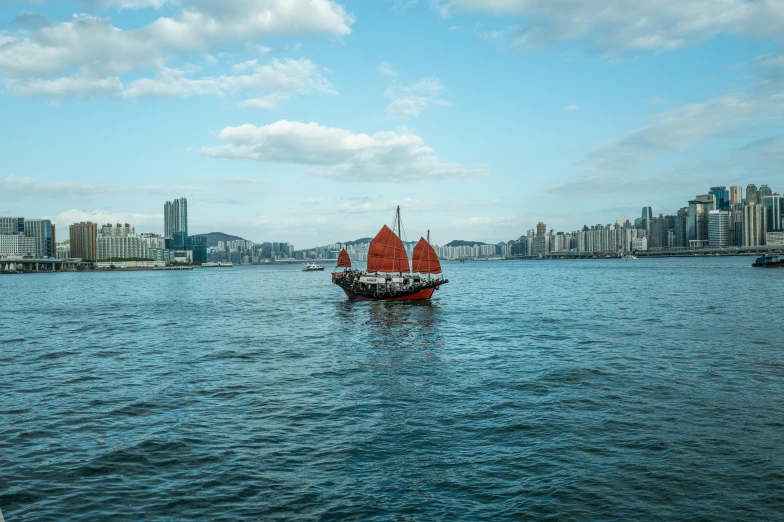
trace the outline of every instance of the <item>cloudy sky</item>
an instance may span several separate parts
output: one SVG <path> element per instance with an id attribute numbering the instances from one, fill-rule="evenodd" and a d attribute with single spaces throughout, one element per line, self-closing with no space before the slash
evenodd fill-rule
<path id="1" fill-rule="evenodd" d="M 437 244 L 458 238 L 497 241 L 518 237 L 541 220 L 556 231 L 638 217 L 642 206 L 652 206 L 655 213 L 674 213 L 687 199 L 717 184 L 769 183 L 776 191 L 784 188 L 784 2 L 777 0 L 363 0 L 0 0 L 0 215 L 53 218 L 62 231 L 74 221 L 129 222 L 140 231 L 163 232 L 163 201 L 184 195 L 189 200 L 191 233 L 222 231 L 257 241 L 290 241 L 300 248 L 373 235 L 400 204 L 409 240 L 430 229 Z"/>

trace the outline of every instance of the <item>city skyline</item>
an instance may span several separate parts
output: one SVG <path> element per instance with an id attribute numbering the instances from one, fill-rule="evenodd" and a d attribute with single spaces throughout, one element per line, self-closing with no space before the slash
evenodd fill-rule
<path id="1" fill-rule="evenodd" d="M 492 242 L 513 238 L 516 230 L 541 220 L 561 230 L 638 213 L 640 200 L 656 214 L 671 212 L 684 193 L 698 194 L 719 179 L 728 186 L 777 182 L 784 156 L 781 91 L 784 73 L 779 45 L 784 16 L 772 3 L 730 1 L 724 16 L 690 8 L 696 2 L 638 2 L 616 19 L 599 10 L 573 12 L 557 2 L 542 8 L 512 0 L 485 3 L 466 0 L 427 2 L 305 0 L 213 3 L 192 0 L 151 2 L 15 1 L 0 4 L 3 46 L 0 52 L 0 108 L 7 122 L 0 135 L 8 145 L 0 173 L 0 214 L 49 218 L 59 228 L 80 221 L 133 223 L 140 229 L 163 234 L 160 201 L 184 196 L 202 210 L 188 224 L 193 232 L 228 231 L 248 238 L 282 238 L 304 246 L 351 237 L 365 237 L 400 204 L 411 230 L 432 230 L 437 238 L 480 237 Z M 189 40 L 165 39 L 157 29 L 166 22 L 181 28 Z M 269 26 L 254 23 L 262 9 L 272 17 Z M 573 16 L 584 16 L 580 30 L 568 31 Z M 194 20 L 209 20 L 216 32 L 206 33 Z"/>

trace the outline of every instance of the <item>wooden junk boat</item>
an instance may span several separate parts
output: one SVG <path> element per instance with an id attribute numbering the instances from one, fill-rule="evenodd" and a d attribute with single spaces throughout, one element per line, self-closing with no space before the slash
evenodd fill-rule
<path id="1" fill-rule="evenodd" d="M 399 205 L 397 208 L 394 229 L 384 225 L 369 245 L 367 267 L 366 271 L 352 269 L 351 260 L 345 248 L 339 253 L 337 268 L 344 268 L 344 272 L 333 272 L 332 282 L 341 287 L 349 299 L 396 301 L 423 300 L 430 299 L 434 292 L 439 289 L 440 285 L 448 283 L 447 279 L 431 277 L 443 273 L 437 255 L 427 239 L 421 238 L 414 248 L 410 265 L 405 247 L 400 237 L 402 230 Z"/>

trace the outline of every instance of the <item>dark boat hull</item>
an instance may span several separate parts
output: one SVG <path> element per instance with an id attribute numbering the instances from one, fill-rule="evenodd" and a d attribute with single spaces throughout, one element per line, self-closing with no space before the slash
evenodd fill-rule
<path id="1" fill-rule="evenodd" d="M 784 261 L 778 261 L 780 262 L 766 263 L 762 264 L 754 263 L 752 266 L 756 268 L 784 268 Z"/>
<path id="2" fill-rule="evenodd" d="M 427 282 L 424 286 L 419 286 L 410 290 L 398 290 L 394 292 L 385 292 L 381 294 L 367 290 L 363 291 L 359 291 L 339 275 L 333 273 L 333 283 L 339 286 L 344 292 L 348 298 L 352 299 L 368 301 L 403 301 L 426 300 L 430 299 L 435 291 L 439 288 L 441 284 L 448 284 L 448 279 Z"/>
<path id="3" fill-rule="evenodd" d="M 356 294 L 346 288 L 341 286 L 347 296 L 351 299 L 370 301 L 401 301 L 424 300 L 430 299 L 435 290 L 434 287 L 424 289 L 403 294 L 399 293 L 393 296 L 389 295 L 379 297 L 375 297 L 371 295 Z"/>

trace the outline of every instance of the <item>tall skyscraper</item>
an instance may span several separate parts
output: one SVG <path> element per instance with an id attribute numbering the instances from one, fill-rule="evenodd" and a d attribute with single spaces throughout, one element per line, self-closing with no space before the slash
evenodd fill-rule
<path id="1" fill-rule="evenodd" d="M 743 203 L 743 191 L 741 186 L 730 186 L 730 204 L 733 210 L 739 210 Z"/>
<path id="2" fill-rule="evenodd" d="M 54 228 L 50 220 L 42 219 L 24 219 L 24 236 L 35 238 L 36 244 L 36 258 L 50 257 L 54 258 L 56 253 L 56 247 L 54 235 Z"/>
<path id="3" fill-rule="evenodd" d="M 757 204 L 755 205 L 745 205 L 743 212 L 743 242 L 744 246 L 758 246 L 764 244 L 767 215 L 766 208 L 762 205 Z"/>
<path id="4" fill-rule="evenodd" d="M 652 207 L 648 206 L 649 207 L 643 207 L 642 209 L 642 213 L 641 218 L 646 218 L 650 220 L 653 218 L 652 211 Z"/>
<path id="5" fill-rule="evenodd" d="M 763 184 L 758 188 L 757 201 L 758 204 L 764 204 L 764 197 L 772 195 L 772 191 L 767 184 Z"/>
<path id="6" fill-rule="evenodd" d="M 546 227 L 545 223 L 541 222 L 540 221 L 537 225 L 536 232 L 536 236 L 539 237 L 546 235 Z"/>
<path id="7" fill-rule="evenodd" d="M 715 210 L 729 210 L 730 198 L 729 192 L 725 186 L 718 186 L 714 187 L 711 187 L 709 193 L 714 196 L 715 206 Z"/>
<path id="8" fill-rule="evenodd" d="M 758 198 L 758 191 L 756 185 L 752 184 L 748 184 L 746 190 L 746 205 L 755 205 L 759 203 Z"/>
<path id="9" fill-rule="evenodd" d="M 187 199 L 183 197 L 165 203 L 164 210 L 164 220 L 165 238 L 173 237 L 174 232 L 184 232 L 186 238 L 188 234 L 188 222 Z"/>
<path id="10" fill-rule="evenodd" d="M 672 247 L 687 247 L 689 238 L 689 229 L 688 208 L 681 208 L 677 213 L 674 228 L 674 237 Z"/>
<path id="11" fill-rule="evenodd" d="M 730 246 L 730 231 L 729 214 L 727 211 L 719 210 L 711 210 L 709 213 L 709 247 L 725 247 Z"/>
<path id="12" fill-rule="evenodd" d="M 767 212 L 766 232 L 782 231 L 782 197 L 777 194 L 773 194 L 764 197 L 764 201 L 763 202 Z"/>
<path id="13" fill-rule="evenodd" d="M 699 195 L 693 200 L 689 201 L 689 208 L 688 212 L 689 222 L 689 241 L 704 241 L 708 240 L 708 216 L 709 211 L 714 209 L 714 199 L 713 195 Z"/>
<path id="14" fill-rule="evenodd" d="M 70 235 L 70 241 L 71 257 L 76 258 L 80 258 L 86 260 L 97 260 L 97 224 L 90 222 L 81 222 L 81 223 L 70 225 L 69 229 Z"/>

